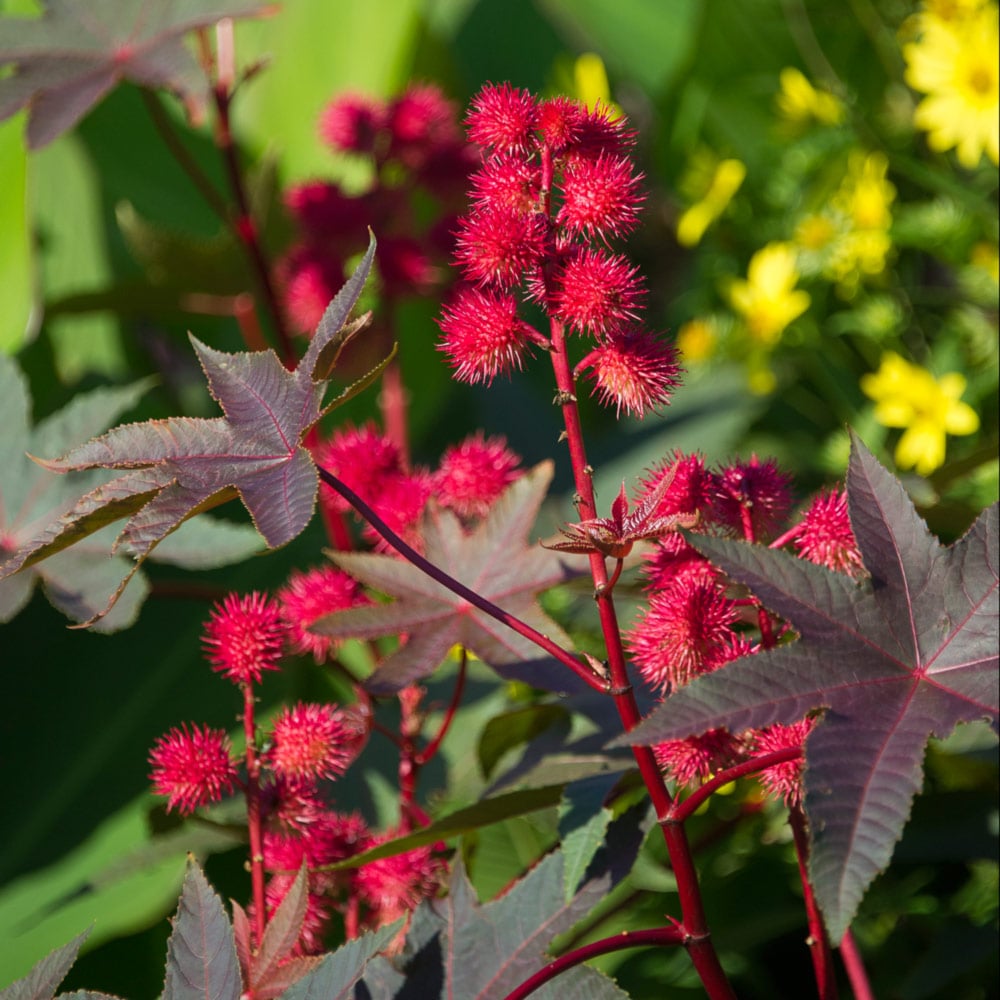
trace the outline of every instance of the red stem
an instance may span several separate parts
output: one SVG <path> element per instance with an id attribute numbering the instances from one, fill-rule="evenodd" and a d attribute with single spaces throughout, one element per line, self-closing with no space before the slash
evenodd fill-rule
<path id="1" fill-rule="evenodd" d="M 244 697 L 243 720 L 246 745 L 245 758 L 247 777 L 245 791 L 250 851 L 251 882 L 254 905 L 254 929 L 258 948 L 263 938 L 266 922 L 266 909 L 264 883 L 262 821 L 259 781 L 260 763 L 256 753 L 256 732 L 254 712 L 255 703 L 252 684 L 243 684 L 242 688 Z"/>
<path id="2" fill-rule="evenodd" d="M 875 995 L 870 985 L 860 952 L 850 929 L 848 929 L 840 943 L 839 949 L 854 995 L 855 1000 L 875 1000 Z"/>
<path id="3" fill-rule="evenodd" d="M 808 875 L 809 839 L 805 815 L 800 805 L 793 805 L 789 811 L 789 821 L 792 829 L 800 877 L 802 883 L 809 928 L 808 944 L 810 951 L 820 1000 L 836 1000 L 838 994 L 831 951 L 823 918 L 818 906 Z"/>
<path id="4" fill-rule="evenodd" d="M 416 755 L 415 762 L 421 767 L 427 764 L 436 754 L 455 717 L 456 712 L 460 704 L 465 685 L 467 674 L 467 663 L 468 655 L 466 649 L 462 647 L 459 668 L 454 691 L 443 721 L 437 734 L 425 748 Z"/>
<path id="5" fill-rule="evenodd" d="M 645 930 L 623 932 L 580 947 L 557 958 L 522 983 L 506 996 L 505 1000 L 522 1000 L 564 971 L 597 956 L 640 946 L 664 946 L 685 944 L 685 935 L 681 928 L 672 926 Z"/>
<path id="6" fill-rule="evenodd" d="M 317 467 L 321 479 L 350 503 L 392 547 L 427 575 L 493 618 L 533 642 L 572 670 L 594 690 L 605 691 L 604 684 L 589 668 L 567 651 L 520 619 L 494 604 L 457 580 L 429 561 L 406 542 L 360 497 L 345 484 L 323 467 Z"/>
<path id="7" fill-rule="evenodd" d="M 800 759 L 803 751 L 797 747 L 789 747 L 758 756 L 718 772 L 713 778 L 706 782 L 682 800 L 675 800 L 669 814 L 671 819 L 677 822 L 684 822 L 718 789 L 740 778 L 778 764 Z"/>
<path id="8" fill-rule="evenodd" d="M 215 62 L 206 31 L 201 29 L 197 34 L 201 59 L 206 75 L 212 82 L 212 95 L 216 110 L 214 133 L 215 144 L 221 155 L 230 191 L 235 203 L 236 213 L 227 213 L 226 220 L 237 240 L 242 245 L 251 265 L 263 303 L 270 317 L 279 345 L 279 351 L 288 367 L 293 367 L 296 361 L 296 353 L 289 335 L 278 296 L 272 280 L 271 273 L 250 208 L 231 128 L 230 109 L 232 97 L 232 78 L 231 67 L 223 65 L 221 73 L 214 73 Z"/>
<path id="9" fill-rule="evenodd" d="M 658 817 L 676 878 L 683 919 L 684 944 L 711 1000 L 728 1000 L 735 997 L 710 938 L 694 861 L 683 825 L 670 819 L 669 813 L 673 804 L 651 746 L 633 746 L 633 753 Z M 576 491 L 576 500 L 582 521 L 597 517 L 590 466 L 587 459 L 575 392 L 576 387 L 567 352 L 563 325 L 553 318 L 550 308 L 551 358 L 558 393 L 557 402 L 561 406 Z M 613 698 L 625 731 L 630 731 L 642 720 L 631 686 L 616 612 L 604 558 L 597 552 L 589 557 L 600 621 L 606 648 L 610 682 L 607 691 Z M 553 166 L 550 151 L 543 147 L 541 185 L 544 209 L 551 214 L 550 194 L 553 181 Z M 547 303 L 551 304 L 549 276 L 546 272 Z"/>
<path id="10" fill-rule="evenodd" d="M 398 356 L 389 363 L 383 372 L 379 402 L 386 437 L 396 446 L 400 453 L 404 468 L 409 468 L 409 450 L 407 408 L 408 394 L 403 381 Z"/>

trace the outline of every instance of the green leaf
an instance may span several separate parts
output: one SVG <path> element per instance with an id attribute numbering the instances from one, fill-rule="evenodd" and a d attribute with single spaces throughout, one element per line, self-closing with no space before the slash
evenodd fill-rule
<path id="1" fill-rule="evenodd" d="M 405 836 L 386 841 L 369 850 L 352 856 L 326 868 L 333 870 L 358 867 L 375 860 L 396 855 L 487 826 L 553 806 L 560 801 L 562 785 L 541 788 L 524 789 L 489 798 L 470 806 L 459 809 L 438 818 L 431 824 Z"/>

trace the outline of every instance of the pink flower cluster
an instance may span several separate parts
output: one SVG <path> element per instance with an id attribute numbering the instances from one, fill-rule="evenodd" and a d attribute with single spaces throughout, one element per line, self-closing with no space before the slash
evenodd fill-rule
<path id="1" fill-rule="evenodd" d="M 383 299 L 391 301 L 427 293 L 442 283 L 446 272 L 439 265 L 451 251 L 455 212 L 461 207 L 472 158 L 458 126 L 455 106 L 433 85 L 414 85 L 401 95 L 386 102 L 353 93 L 337 97 L 321 113 L 318 133 L 332 151 L 369 160 L 372 172 L 371 183 L 361 193 L 348 193 L 339 183 L 316 179 L 289 188 L 285 203 L 297 227 L 299 236 L 279 267 L 286 311 L 295 330 L 310 335 L 345 278 L 345 263 L 367 246 L 369 227 L 378 234 L 376 265 Z M 426 223 L 428 198 L 437 204 Z"/>
<path id="2" fill-rule="evenodd" d="M 476 98 L 467 117 L 468 137 L 482 148 L 483 163 L 472 179 L 472 208 L 459 222 L 455 259 L 466 280 L 442 312 L 440 349 L 446 354 L 459 381 L 487 382 L 521 367 L 532 346 L 549 347 L 551 340 L 521 318 L 525 300 L 540 305 L 552 324 L 592 341 L 573 373 L 588 376 L 603 403 L 636 415 L 667 402 L 679 374 L 673 347 L 638 323 L 646 290 L 636 270 L 625 257 L 609 249 L 609 240 L 627 235 L 636 226 L 643 197 L 630 153 L 636 139 L 624 120 L 600 105 L 594 111 L 563 97 L 538 100 L 525 91 L 507 85 L 487 85 Z"/>
<path id="3" fill-rule="evenodd" d="M 246 773 L 256 773 L 263 827 L 263 863 L 268 876 L 265 903 L 269 918 L 280 904 L 303 862 L 316 869 L 373 847 L 379 840 L 358 815 L 340 813 L 331 807 L 328 785 L 343 775 L 366 743 L 371 720 L 363 708 L 301 702 L 280 711 L 266 734 L 257 733 L 246 759 Z M 242 689 L 252 705 L 252 686 L 260 683 L 265 672 L 278 670 L 287 646 L 294 652 L 313 652 L 318 660 L 329 653 L 329 639 L 311 634 L 307 627 L 320 616 L 367 600 L 351 578 L 331 566 L 294 574 L 276 601 L 257 592 L 246 595 L 231 594 L 213 608 L 204 633 L 204 646 L 211 668 Z M 354 932 L 396 919 L 438 888 L 445 867 L 429 848 L 372 863 L 345 874 L 310 871 L 306 916 L 295 954 L 322 952 L 325 931 L 335 911 L 350 912 Z M 186 814 L 220 801 L 235 788 L 249 788 L 225 731 L 186 723 L 159 738 L 149 754 L 154 792 L 167 798 L 167 809 Z"/>
<path id="4" fill-rule="evenodd" d="M 500 436 L 486 437 L 480 432 L 470 435 L 459 444 L 446 449 L 436 470 L 406 467 L 400 449 L 375 427 L 372 421 L 360 427 L 346 424 L 316 448 L 315 456 L 318 464 L 334 474 L 371 506 L 393 529 L 418 550 L 422 549 L 419 527 L 424 508 L 432 496 L 439 505 L 453 512 L 466 522 L 482 518 L 507 487 L 522 474 L 521 461 Z M 331 489 L 321 490 L 321 504 L 337 516 L 353 511 L 349 504 Z M 362 533 L 377 548 L 386 548 L 386 543 L 369 525 L 363 524 Z"/>
<path id="5" fill-rule="evenodd" d="M 625 637 L 635 664 L 649 686 L 663 696 L 741 656 L 753 654 L 774 644 L 782 626 L 748 600 L 735 598 L 728 592 L 725 578 L 677 532 L 658 540 L 648 553 L 643 566 L 648 602 Z M 688 516 L 700 531 L 728 534 L 753 542 L 768 542 L 787 517 L 791 506 L 790 482 L 773 461 L 762 461 L 755 456 L 710 471 L 701 456 L 677 453 L 658 465 L 643 481 L 643 498 L 662 492 L 655 514 L 662 517 Z M 681 785 L 702 781 L 718 771 L 747 759 L 790 747 L 801 747 L 813 724 L 810 718 L 788 726 L 777 725 L 737 735 L 717 729 L 696 737 L 667 741 L 654 748 L 658 760 L 667 774 Z M 849 522 L 844 494 L 837 492 L 818 496 L 798 524 L 774 543 L 795 542 L 799 555 L 837 572 L 857 573 L 862 563 Z M 790 804 L 798 802 L 801 792 L 799 761 L 767 767 L 759 776 L 765 790 Z"/>

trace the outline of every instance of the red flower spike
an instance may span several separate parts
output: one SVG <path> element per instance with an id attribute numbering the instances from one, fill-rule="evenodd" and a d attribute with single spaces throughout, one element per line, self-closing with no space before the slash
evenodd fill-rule
<path id="1" fill-rule="evenodd" d="M 657 763 L 666 774 L 680 785 L 689 785 L 709 779 L 715 772 L 739 762 L 743 755 L 743 743 L 725 729 L 712 729 L 701 735 L 677 740 L 669 740 L 654 746 L 653 750 Z"/>
<path id="2" fill-rule="evenodd" d="M 386 481 L 377 497 L 370 501 L 375 510 L 389 526 L 418 551 L 423 552 L 423 542 L 419 527 L 424 509 L 431 495 L 431 483 L 429 473 L 424 469 L 418 469 L 413 472 L 391 478 Z M 369 524 L 365 523 L 362 530 L 365 537 L 369 539 L 377 550 L 398 554 Z"/>
<path id="3" fill-rule="evenodd" d="M 593 110 L 586 114 L 581 124 L 578 138 L 572 153 L 576 155 L 593 156 L 604 154 L 612 156 L 621 156 L 627 154 L 636 145 L 637 133 L 628 126 L 627 119 L 616 111 L 606 105 L 598 104 Z"/>
<path id="4" fill-rule="evenodd" d="M 527 325 L 518 317 L 516 301 L 513 296 L 470 288 L 459 291 L 438 322 L 444 336 L 438 346 L 448 357 L 458 380 L 474 384 L 480 382 L 490 383 L 499 374 L 521 368 L 523 355 L 530 337 Z"/>
<path id="5" fill-rule="evenodd" d="M 324 249 L 311 245 L 303 245 L 294 249 L 279 265 L 279 272 L 283 293 L 283 305 L 290 324 L 297 333 L 309 335 L 316 329 L 330 301 L 343 283 L 343 264 L 330 249 Z"/>
<path id="6" fill-rule="evenodd" d="M 556 317 L 572 328 L 581 331 L 589 330 L 601 336 L 631 320 L 637 319 L 638 308 L 645 292 L 637 276 L 638 269 L 630 266 L 626 257 L 606 254 L 598 250 L 586 249 L 578 254 L 569 257 L 556 276 L 556 289 L 551 301 Z"/>
<path id="7" fill-rule="evenodd" d="M 485 207 L 491 206 L 523 215 L 529 214 L 537 210 L 541 184 L 540 168 L 520 157 L 512 156 L 494 156 L 481 167 L 472 177 L 472 200 L 478 205 Z"/>
<path id="8" fill-rule="evenodd" d="M 315 457 L 318 464 L 333 473 L 364 499 L 369 501 L 378 496 L 387 481 L 403 474 L 402 459 L 399 448 L 377 429 L 371 420 L 359 428 L 348 425 L 336 431 L 327 442 L 316 449 Z M 320 494 L 321 501 L 335 511 L 345 513 L 354 509 L 330 488 L 324 487 Z"/>
<path id="9" fill-rule="evenodd" d="M 625 235 L 633 229 L 638 219 L 638 211 L 643 199 L 639 186 L 642 175 L 634 173 L 630 158 L 600 154 L 596 158 L 576 157 L 568 160 L 561 177 L 562 202 L 556 221 L 572 234 L 603 239 Z"/>
<path id="10" fill-rule="evenodd" d="M 820 494 L 813 501 L 793 537 L 796 549 L 801 557 L 835 571 L 845 573 L 856 578 L 867 575 L 849 519 L 846 492 L 835 490 L 827 494 Z"/>
<path id="11" fill-rule="evenodd" d="M 629 503 L 624 482 L 612 505 L 610 518 L 597 518 L 569 525 L 559 530 L 569 540 L 542 544 L 551 549 L 581 554 L 598 553 L 611 558 L 623 559 L 630 553 L 635 541 L 660 538 L 682 527 L 692 527 L 697 521 L 697 515 L 673 515 L 665 517 L 654 516 L 655 508 L 671 483 L 665 478 L 658 491 L 651 494 L 629 515 Z"/>
<path id="12" fill-rule="evenodd" d="M 720 572 L 687 541 L 681 533 L 675 533 L 658 540 L 652 549 L 644 555 L 643 575 L 647 581 L 646 588 L 653 591 L 660 590 L 671 585 L 674 581 L 682 577 L 696 578 L 712 582 L 720 578 Z"/>
<path id="13" fill-rule="evenodd" d="M 673 389 L 680 384 L 680 372 L 675 348 L 649 332 L 636 332 L 624 335 L 617 335 L 593 351 L 576 366 L 575 373 L 579 374 L 587 369 L 602 403 L 607 406 L 614 405 L 619 418 L 623 407 L 627 413 L 641 418 L 646 411 L 668 404 Z"/>
<path id="14" fill-rule="evenodd" d="M 579 142 L 584 133 L 588 117 L 586 109 L 578 102 L 562 96 L 558 96 L 542 101 L 539 107 L 536 126 L 541 135 L 542 142 L 556 155 Z"/>
<path id="15" fill-rule="evenodd" d="M 520 283 L 525 273 L 533 271 L 542 259 L 545 248 L 545 223 L 541 215 L 524 215 L 514 210 L 492 205 L 475 210 L 460 221 L 456 241 L 457 247 L 455 258 L 469 280 L 478 284 L 494 284 L 501 289 L 508 289 Z"/>
<path id="16" fill-rule="evenodd" d="M 203 636 L 204 650 L 213 670 L 237 684 L 259 683 L 264 670 L 276 670 L 283 652 L 286 633 L 279 606 L 276 602 L 256 592 L 243 596 L 230 594 L 213 608 Z"/>
<path id="17" fill-rule="evenodd" d="M 198 807 L 221 800 L 223 793 L 230 791 L 237 778 L 236 766 L 231 757 L 229 740 L 225 732 L 195 725 L 188 729 L 186 724 L 179 728 L 175 727 L 157 740 L 148 757 L 152 769 L 149 776 L 156 794 L 168 797 L 167 810 L 177 809 L 182 815 L 190 814 Z"/>
<path id="18" fill-rule="evenodd" d="M 336 98 L 328 104 L 321 114 L 319 122 L 319 133 L 322 139 L 336 151 L 363 153 L 374 153 L 378 132 L 385 127 L 385 110 L 382 104 L 366 96 L 358 94 L 345 94 Z"/>
<path id="19" fill-rule="evenodd" d="M 793 747 L 801 749 L 809 733 L 815 725 L 815 718 L 807 718 L 790 725 L 775 724 L 766 728 L 752 731 L 749 740 L 754 757 Z M 803 759 L 794 760 L 770 766 L 759 772 L 758 777 L 765 791 L 773 797 L 782 799 L 786 807 L 800 805 L 802 800 L 802 785 Z"/>
<path id="20" fill-rule="evenodd" d="M 706 469 L 703 456 L 699 454 L 686 455 L 677 450 L 673 455 L 652 468 L 648 476 L 642 480 L 642 486 L 647 493 L 657 489 L 664 478 L 670 485 L 660 502 L 657 513 L 661 515 L 676 513 L 699 513 L 704 520 L 710 512 L 715 486 L 714 476 Z"/>
<path id="21" fill-rule="evenodd" d="M 373 861 L 360 867 L 357 871 L 355 881 L 358 893 L 373 912 L 368 923 L 379 925 L 393 921 L 416 907 L 422 900 L 435 894 L 441 885 L 447 869 L 443 860 L 434 856 L 430 847 L 422 847 L 397 855 Z M 395 835 L 391 832 L 369 846 L 391 839 Z"/>
<path id="22" fill-rule="evenodd" d="M 492 505 L 508 486 L 519 477 L 521 458 L 507 447 L 505 439 L 501 437 L 485 438 L 481 431 L 468 437 L 459 445 L 448 448 L 443 454 L 439 469 L 432 476 L 432 494 L 440 504 L 466 519 L 485 516 Z"/>
<path id="23" fill-rule="evenodd" d="M 762 462 L 755 454 L 747 461 L 737 461 L 722 469 L 716 477 L 714 508 L 717 519 L 748 540 L 764 541 L 785 518 L 791 505 L 790 478 L 780 471 L 773 459 Z"/>
<path id="24" fill-rule="evenodd" d="M 357 581 L 336 567 L 328 565 L 304 572 L 293 571 L 286 585 L 278 591 L 282 617 L 287 627 L 291 646 L 295 651 L 312 653 L 317 662 L 322 662 L 338 644 L 329 637 L 317 635 L 309 631 L 310 626 L 321 617 L 339 610 L 370 603 Z"/>
<path id="25" fill-rule="evenodd" d="M 348 749 L 349 737 L 344 728 L 340 712 L 331 705 L 299 703 L 292 708 L 285 707 L 276 719 L 272 729 L 272 745 L 266 756 L 275 773 L 293 780 L 314 780 L 336 777 L 344 773 L 352 757 Z"/>
<path id="26" fill-rule="evenodd" d="M 521 152 L 528 149 L 534 142 L 532 133 L 536 125 L 538 111 L 535 100 L 528 91 L 514 88 L 508 82 L 500 85 L 487 84 L 474 99 L 467 117 L 467 132 L 471 141 L 500 152 Z"/>
<path id="27" fill-rule="evenodd" d="M 461 137 L 456 121 L 455 107 L 435 85 L 415 85 L 390 102 L 386 115 L 387 125 L 390 135 L 389 155 L 397 157 L 412 169 L 419 169 L 428 157 L 444 145 L 454 147 Z"/>
<path id="28" fill-rule="evenodd" d="M 284 203 L 297 222 L 311 239 L 322 242 L 325 247 L 334 243 L 343 250 L 353 252 L 366 237 L 366 226 L 369 215 L 363 200 L 346 195 L 337 184 L 319 181 L 311 181 L 290 187 L 284 195 Z"/>
<path id="29" fill-rule="evenodd" d="M 641 674 L 652 688 L 662 693 L 682 686 L 698 675 L 711 671 L 739 655 L 749 652 L 749 644 L 738 638 L 732 627 L 737 619 L 737 609 L 733 602 L 726 598 L 722 586 L 714 581 L 692 577 L 681 577 L 662 590 L 652 594 L 648 606 L 629 633 L 628 643 Z"/>

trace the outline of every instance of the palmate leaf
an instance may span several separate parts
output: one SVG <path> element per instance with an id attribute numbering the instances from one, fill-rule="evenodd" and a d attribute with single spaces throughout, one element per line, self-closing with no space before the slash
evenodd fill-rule
<path id="1" fill-rule="evenodd" d="M 375 247 L 374 238 L 360 265 L 328 308 L 306 352 L 294 372 L 286 369 L 273 351 L 231 354 L 214 350 L 191 337 L 213 395 L 226 415 L 215 419 L 173 418 L 120 426 L 54 460 L 38 460 L 45 468 L 62 473 L 101 468 L 127 471 L 81 496 L 74 504 L 24 542 L 0 566 L 0 583 L 124 517 L 128 519 L 113 548 L 134 558 L 133 564 L 105 606 L 84 623 L 93 624 L 111 609 L 131 578 L 157 545 L 190 517 L 239 495 L 268 548 L 283 546 L 304 530 L 314 511 L 319 480 L 312 458 L 302 443 L 306 433 L 328 410 L 354 396 L 377 376 L 389 359 L 324 405 L 328 377 L 341 349 L 361 324 L 345 324 L 370 270 Z"/>
<path id="2" fill-rule="evenodd" d="M 739 659 L 681 688 L 618 744 L 653 744 L 723 726 L 735 731 L 798 720 L 813 709 L 823 709 L 822 719 L 805 744 L 805 806 L 811 832 L 810 875 L 833 941 L 841 940 L 871 879 L 888 864 L 922 782 L 922 760 L 929 736 L 946 737 L 958 723 L 986 719 L 998 728 L 998 505 L 986 509 L 963 538 L 945 548 L 928 531 L 899 482 L 855 438 L 847 480 L 850 518 L 871 581 L 862 584 L 781 552 L 721 539 L 693 536 L 690 542 L 734 579 L 747 585 L 766 606 L 791 622 L 802 638 L 775 650 Z"/>
<path id="3" fill-rule="evenodd" d="M 123 79 L 152 88 L 166 87 L 185 99 L 193 113 L 200 109 L 208 85 L 192 54 L 185 47 L 181 39 L 189 30 L 214 24 L 222 19 L 260 14 L 272 5 L 258 0 L 47 0 L 42 18 L 25 19 L 3 18 L 0 22 L 0 67 L 11 64 L 16 71 L 0 81 L 0 122 L 25 106 L 29 108 L 28 146 L 35 150 L 70 129 Z"/>
<path id="4" fill-rule="evenodd" d="M 372 1000 L 393 1000 L 418 996 L 424 1000 L 452 997 L 468 1000 L 500 1000 L 550 961 L 546 953 L 553 939 L 586 916 L 631 869 L 650 820 L 640 820 L 638 810 L 631 810 L 612 823 L 602 849 L 598 850 L 582 878 L 571 883 L 562 851 L 548 855 L 499 899 L 480 906 L 460 860 L 453 867 L 449 893 L 445 899 L 425 902 L 415 911 L 402 954 L 394 959 L 376 958 L 362 980 Z M 531 995 L 542 1000 L 576 997 L 592 1000 L 625 1000 L 626 994 L 594 969 L 578 965 Z"/>
<path id="5" fill-rule="evenodd" d="M 365 606 L 331 614 L 315 621 L 310 630 L 326 636 L 368 638 L 407 633 L 407 641 L 383 661 L 365 685 L 375 694 L 392 693 L 432 673 L 456 644 L 465 647 L 500 673 L 555 690 L 575 691 L 583 686 L 567 668 L 555 666 L 533 643 L 481 611 L 410 563 L 384 554 L 330 552 L 332 560 L 353 577 L 398 600 L 389 604 Z M 561 556 L 526 541 L 554 472 L 551 461 L 539 465 L 508 487 L 478 529 L 468 534 L 454 515 L 431 504 L 422 526 L 426 558 L 471 589 L 564 646 L 571 644 L 560 627 L 542 612 L 535 595 L 577 574 Z"/>
<path id="6" fill-rule="evenodd" d="M 99 433 L 137 402 L 149 385 L 148 380 L 118 388 L 102 388 L 76 396 L 67 406 L 30 427 L 31 402 L 27 383 L 14 360 L 0 354 L 0 424 L 3 428 L 0 452 L 0 564 L 71 507 L 81 493 L 95 489 L 110 477 L 103 469 L 55 477 L 29 459 L 27 453 L 63 452 L 82 437 Z M 114 537 L 106 530 L 96 533 L 77 546 L 16 575 L 0 580 L 0 623 L 12 619 L 29 600 L 37 582 L 41 583 L 49 600 L 68 617 L 82 623 L 104 608 L 108 595 L 131 567 L 124 556 L 106 558 Z M 204 518 L 186 525 L 153 557 L 189 568 L 207 568 L 225 565 L 245 558 L 264 547 L 252 527 Z M 112 631 L 132 624 L 148 588 L 140 576 L 125 598 L 96 627 L 102 631 Z"/>

